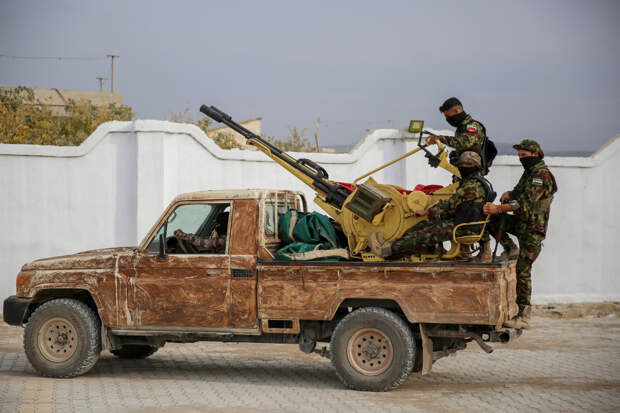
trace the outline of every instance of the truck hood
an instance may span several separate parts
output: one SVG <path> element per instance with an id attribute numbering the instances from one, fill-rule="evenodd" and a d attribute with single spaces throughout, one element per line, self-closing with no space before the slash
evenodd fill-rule
<path id="1" fill-rule="evenodd" d="M 111 269 L 116 265 L 117 257 L 121 256 L 134 255 L 137 251 L 137 247 L 119 247 L 103 249 L 91 250 L 69 255 L 59 256 L 39 259 L 26 264 L 22 267 L 21 271 L 56 270 L 68 269 L 69 270 L 76 270 L 80 269 L 89 270 L 96 270 Z"/>

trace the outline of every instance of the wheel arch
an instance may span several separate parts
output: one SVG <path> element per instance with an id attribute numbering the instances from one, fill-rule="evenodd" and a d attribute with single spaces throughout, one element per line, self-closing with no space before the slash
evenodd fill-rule
<path id="1" fill-rule="evenodd" d="M 378 307 L 390 310 L 396 313 L 408 320 L 402 306 L 396 301 L 398 300 L 381 298 L 358 298 L 350 297 L 342 300 L 336 309 L 331 315 L 331 319 L 334 319 L 338 313 L 346 315 L 350 309 L 354 310 L 359 308 L 370 307 Z"/>
<path id="2" fill-rule="evenodd" d="M 85 304 L 94 311 L 102 322 L 106 324 L 104 319 L 100 310 L 102 305 L 94 294 L 86 288 L 48 288 L 39 290 L 35 293 L 29 306 L 24 316 L 23 324 L 27 322 L 31 315 L 38 307 L 47 302 L 55 299 L 64 298 L 69 298 L 77 300 Z"/>

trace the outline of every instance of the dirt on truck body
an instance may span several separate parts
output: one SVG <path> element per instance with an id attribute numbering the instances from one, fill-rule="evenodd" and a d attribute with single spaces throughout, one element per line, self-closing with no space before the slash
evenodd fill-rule
<path id="1" fill-rule="evenodd" d="M 101 350 L 108 349 L 120 358 L 142 358 L 151 355 L 167 342 L 190 342 L 201 341 L 295 343 L 305 352 L 317 352 L 331 359 L 343 384 L 355 389 L 381 391 L 399 386 L 413 370 L 427 374 L 435 360 L 464 348 L 468 342 L 474 340 L 487 352 L 493 351 L 486 342 L 510 342 L 519 331 L 502 328 L 503 321 L 516 315 L 515 292 L 515 261 L 506 261 L 490 264 L 454 262 L 274 262 L 273 253 L 282 246 L 277 233 L 278 217 L 290 209 L 306 210 L 306 200 L 300 192 L 271 190 L 201 191 L 176 197 L 138 247 L 111 248 L 33 261 L 24 265 L 17 277 L 17 295 L 5 299 L 3 315 L 6 323 L 25 326 L 24 347 L 31 364 L 42 376 L 71 377 L 87 372 L 95 364 Z M 203 237 L 227 235 L 225 251 L 215 251 L 191 244 L 174 235 L 176 229 Z M 218 216 L 229 218 L 225 229 L 216 225 Z"/>

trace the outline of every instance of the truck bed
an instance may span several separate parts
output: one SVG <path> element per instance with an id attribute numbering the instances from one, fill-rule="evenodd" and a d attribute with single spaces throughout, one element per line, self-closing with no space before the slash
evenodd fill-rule
<path id="1" fill-rule="evenodd" d="M 515 260 L 492 263 L 473 263 L 429 262 L 425 263 L 395 262 L 259 262 L 257 266 L 258 280 L 258 318 L 263 319 L 330 320 L 345 300 L 372 300 L 389 300 L 397 302 L 410 323 L 437 323 L 487 325 L 500 328 L 505 319 L 515 316 L 518 310 L 515 300 L 516 264 Z"/>

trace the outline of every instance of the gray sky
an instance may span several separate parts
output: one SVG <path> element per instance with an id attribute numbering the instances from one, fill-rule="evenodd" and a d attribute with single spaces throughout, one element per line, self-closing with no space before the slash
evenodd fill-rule
<path id="1" fill-rule="evenodd" d="M 23 56 L 53 56 L 92 57 L 96 60 L 37 60 L 0 57 L 0 85 L 98 90 L 96 76 L 109 76 L 109 63 L 102 57 L 110 52 L 121 56 L 115 67 L 115 88 L 142 118 L 161 118 L 189 107 L 198 119 L 200 103 L 214 104 L 240 120 L 262 115 L 264 134 L 286 136 L 288 125 L 307 129 L 311 137 L 317 117 L 321 118 L 320 138 L 323 144 L 343 144 L 363 138 L 366 129 L 392 126 L 407 127 L 409 119 L 424 119 L 429 127 L 450 128 L 436 109 L 446 97 L 457 96 L 464 102 L 466 111 L 485 124 L 489 135 L 499 142 L 515 142 L 525 137 L 538 139 L 546 150 L 594 150 L 620 132 L 620 0 L 445 1 L 127 1 L 22 1 L 0 0 L 0 54 Z"/>

